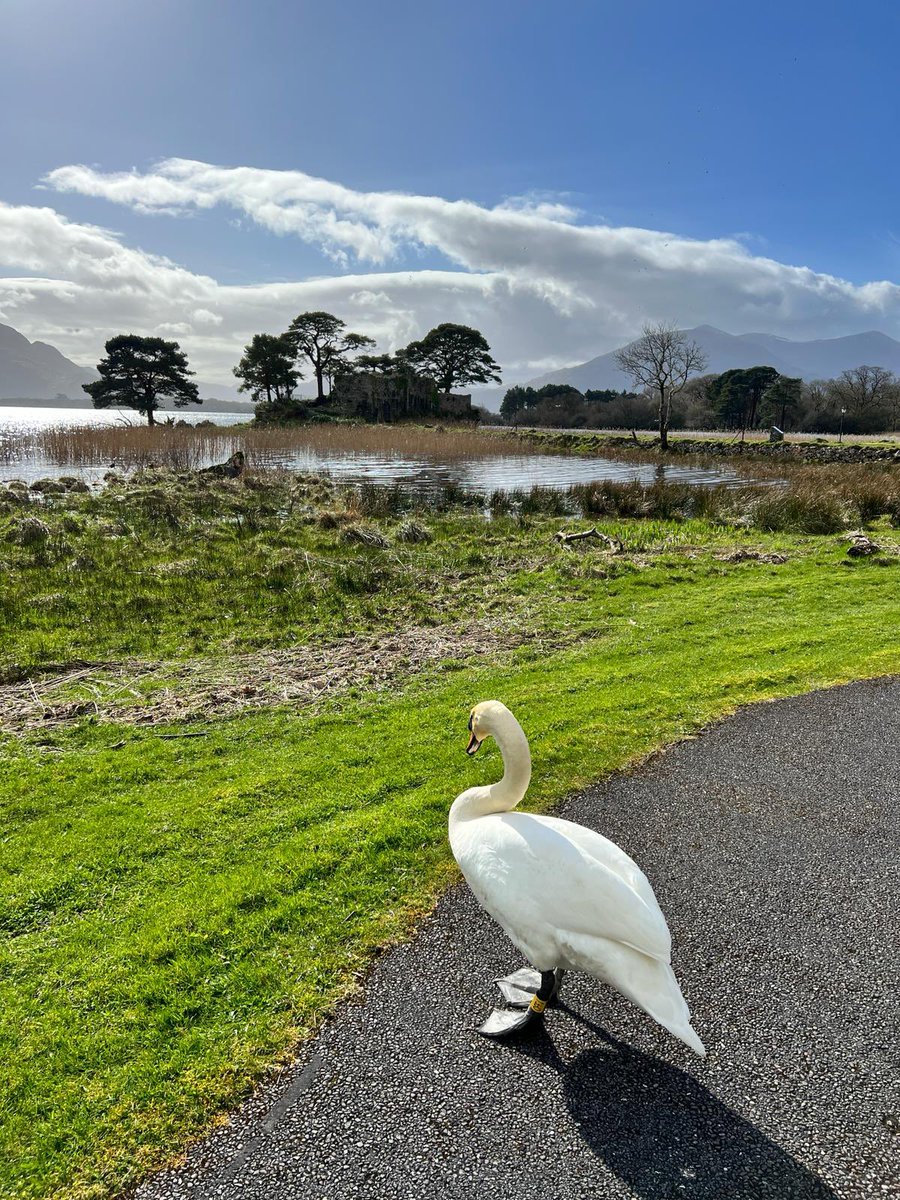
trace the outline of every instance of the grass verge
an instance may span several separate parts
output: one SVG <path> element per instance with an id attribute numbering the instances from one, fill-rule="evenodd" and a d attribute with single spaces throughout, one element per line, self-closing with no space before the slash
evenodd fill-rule
<path id="1" fill-rule="evenodd" d="M 626 562 L 549 545 L 550 522 L 509 528 L 508 571 L 497 568 L 502 546 L 472 564 L 454 580 L 434 581 L 448 612 L 464 611 L 490 625 L 497 610 L 481 609 L 486 589 L 496 607 L 516 596 L 530 604 L 528 621 L 592 635 L 555 654 L 521 649 L 504 665 L 425 671 L 392 695 L 349 695 L 315 716 L 279 707 L 217 723 L 138 730 L 88 721 L 38 737 L 4 740 L 0 774 L 3 837 L 0 852 L 0 1058 L 6 1078 L 0 1124 L 0 1197 L 85 1199 L 116 1192 L 172 1157 L 178 1147 L 239 1099 L 262 1070 L 281 1059 L 357 981 L 378 948 L 405 934 L 454 873 L 446 842 L 446 809 L 459 790 L 499 773 L 497 750 L 473 761 L 463 755 L 467 708 L 493 695 L 512 706 L 531 738 L 536 770 L 528 805 L 542 807 L 743 704 L 900 669 L 897 629 L 897 559 L 848 563 L 833 539 L 768 538 L 763 546 L 789 550 L 787 563 L 722 562 L 709 551 L 736 534 L 689 522 L 674 543 L 662 523 L 645 523 L 644 545 Z"/>

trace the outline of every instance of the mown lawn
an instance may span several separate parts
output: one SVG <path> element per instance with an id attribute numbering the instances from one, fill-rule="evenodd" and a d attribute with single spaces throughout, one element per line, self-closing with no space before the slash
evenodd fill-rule
<path id="1" fill-rule="evenodd" d="M 446 841 L 446 811 L 457 792 L 500 771 L 496 748 L 472 761 L 464 756 L 467 709 L 481 698 L 500 697 L 517 713 L 531 738 L 535 773 L 529 803 L 540 807 L 745 703 L 899 669 L 900 560 L 847 562 L 835 538 L 752 537 L 753 545 L 788 551 L 787 564 L 721 563 L 708 550 L 739 536 L 699 524 L 619 523 L 639 551 L 617 566 L 599 555 L 561 551 L 549 541 L 555 524 L 544 517 L 527 526 L 497 523 L 477 538 L 467 515 L 443 515 L 434 525 L 440 538 L 407 554 L 417 581 L 439 615 L 491 622 L 516 603 L 536 627 L 589 635 L 550 655 L 521 650 L 503 667 L 452 664 L 411 680 L 399 694 L 348 696 L 319 714 L 275 708 L 207 726 L 145 729 L 88 723 L 2 744 L 0 875 L 0 1064 L 5 1080 L 0 1117 L 0 1197 L 82 1197 L 114 1193 L 177 1154 L 177 1148 L 238 1099 L 265 1068 L 284 1057 L 354 983 L 376 949 L 407 933 L 454 874 Z M 38 625 L 28 623 L 10 658 L 28 659 Z M 96 631 L 88 619 L 80 636 L 85 648 Z M 381 619 L 397 619 L 389 594 Z M 171 612 L 157 624 L 178 629 Z"/>

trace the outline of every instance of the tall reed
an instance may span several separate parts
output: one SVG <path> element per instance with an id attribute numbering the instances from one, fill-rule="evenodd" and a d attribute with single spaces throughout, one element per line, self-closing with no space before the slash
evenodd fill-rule
<path id="1" fill-rule="evenodd" d="M 0 461 L 7 464 L 36 455 L 57 466 L 85 467 L 105 465 L 130 468 L 157 465 L 176 470 L 190 470 L 228 457 L 239 448 L 254 467 L 282 464 L 307 452 L 317 455 L 353 452 L 388 456 L 397 455 L 418 458 L 463 459 L 488 456 L 515 456 L 525 452 L 525 443 L 464 427 L 433 427 L 398 425 L 321 424 L 295 427 L 206 426 L 95 426 L 59 427 L 11 433 L 0 441 Z"/>

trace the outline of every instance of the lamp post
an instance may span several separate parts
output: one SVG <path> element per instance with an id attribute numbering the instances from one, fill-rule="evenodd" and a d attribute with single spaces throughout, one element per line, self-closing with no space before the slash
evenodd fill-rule
<path id="1" fill-rule="evenodd" d="M 839 442 L 840 445 L 842 443 L 843 429 L 844 417 L 847 411 L 845 407 L 841 407 L 840 412 Z"/>

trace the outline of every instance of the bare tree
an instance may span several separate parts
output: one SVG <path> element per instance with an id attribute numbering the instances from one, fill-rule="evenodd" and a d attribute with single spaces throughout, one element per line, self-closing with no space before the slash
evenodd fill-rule
<path id="1" fill-rule="evenodd" d="M 618 368 L 632 379 L 633 384 L 644 388 L 655 398 L 658 405 L 659 429 L 661 449 L 668 449 L 668 433 L 673 398 L 681 392 L 690 376 L 703 371 L 707 364 L 707 355 L 696 342 L 688 340 L 684 332 L 669 323 L 643 326 L 642 337 L 617 352 L 615 358 Z"/>
<path id="2" fill-rule="evenodd" d="M 864 416 L 873 409 L 891 409 L 896 395 L 899 380 L 891 371 L 878 366 L 862 365 L 844 372 L 828 383 L 828 389 L 834 402 L 856 417 Z"/>

